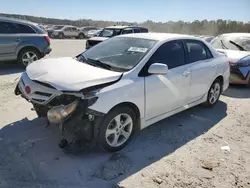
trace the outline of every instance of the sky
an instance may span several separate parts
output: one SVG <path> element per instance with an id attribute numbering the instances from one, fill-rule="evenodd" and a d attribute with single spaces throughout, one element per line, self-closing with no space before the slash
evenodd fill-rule
<path id="1" fill-rule="evenodd" d="M 117 21 L 140 22 L 150 20 L 162 22 L 183 20 L 184 21 L 190 21 L 207 19 L 208 20 L 215 20 L 220 19 L 242 21 L 246 22 L 250 21 L 250 0 L 0 0 L 0 13 L 24 14 L 27 15 L 65 19 L 85 19 L 102 20 Z"/>

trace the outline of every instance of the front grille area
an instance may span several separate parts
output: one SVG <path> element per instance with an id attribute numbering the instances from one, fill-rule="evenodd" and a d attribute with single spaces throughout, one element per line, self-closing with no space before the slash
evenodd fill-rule
<path id="1" fill-rule="evenodd" d="M 63 94 L 62 92 L 56 89 L 52 86 L 49 84 L 38 81 L 34 81 L 30 79 L 26 73 L 23 73 L 20 81 L 18 85 L 18 87 L 23 96 L 29 101 L 30 101 L 35 104 L 44 105 L 45 105 L 51 101 L 51 100 L 60 95 Z M 28 86 L 29 86 L 31 90 L 30 94 L 25 92 L 25 87 Z"/>
<path id="2" fill-rule="evenodd" d="M 61 95 L 56 97 L 52 99 L 49 103 L 50 106 L 67 105 L 73 102 L 77 99 L 77 97 L 72 95 L 63 94 Z"/>
<path id="3" fill-rule="evenodd" d="M 43 96 L 49 97 L 53 94 L 41 92 L 40 91 L 36 91 L 35 94 Z"/>

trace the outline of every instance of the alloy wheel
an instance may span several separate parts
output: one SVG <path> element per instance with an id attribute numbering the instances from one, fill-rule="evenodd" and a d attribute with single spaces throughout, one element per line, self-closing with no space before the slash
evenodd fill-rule
<path id="1" fill-rule="evenodd" d="M 31 51 L 27 51 L 29 52 L 24 53 L 22 57 L 22 64 L 23 62 L 24 66 L 27 66 L 31 63 L 37 60 L 38 60 L 38 56 L 33 52 Z"/>
<path id="2" fill-rule="evenodd" d="M 217 81 L 212 87 L 209 94 L 209 102 L 212 104 L 214 104 L 218 99 L 220 95 L 221 87 L 219 83 Z"/>
<path id="3" fill-rule="evenodd" d="M 132 133 L 133 127 L 133 121 L 130 115 L 124 113 L 116 116 L 112 119 L 107 127 L 106 132 L 106 140 L 108 144 L 112 147 L 118 147 L 125 143 L 128 140 Z"/>

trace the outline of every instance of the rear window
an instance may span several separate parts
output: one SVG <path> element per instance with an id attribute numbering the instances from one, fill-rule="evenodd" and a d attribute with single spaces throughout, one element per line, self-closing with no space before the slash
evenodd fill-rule
<path id="1" fill-rule="evenodd" d="M 17 33 L 26 34 L 37 33 L 33 30 L 35 29 L 33 29 L 29 26 L 20 24 L 15 24 L 17 27 Z"/>
<path id="2" fill-rule="evenodd" d="M 0 34 L 27 34 L 36 33 L 36 31 L 32 28 L 30 26 L 21 24 L 13 23 L 4 22 L 0 22 Z M 43 30 L 41 29 L 40 29 L 41 31 Z"/>

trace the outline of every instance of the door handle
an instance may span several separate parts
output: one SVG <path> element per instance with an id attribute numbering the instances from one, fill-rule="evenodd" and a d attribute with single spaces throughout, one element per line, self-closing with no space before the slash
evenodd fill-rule
<path id="1" fill-rule="evenodd" d="M 192 72 L 187 71 L 182 74 L 184 77 L 188 77 L 191 73 Z"/>
<path id="2" fill-rule="evenodd" d="M 19 42 L 20 40 L 21 39 L 16 39 L 16 42 Z"/>
<path id="3" fill-rule="evenodd" d="M 217 65 L 214 64 L 212 65 L 209 66 L 211 67 L 215 67 Z"/>

